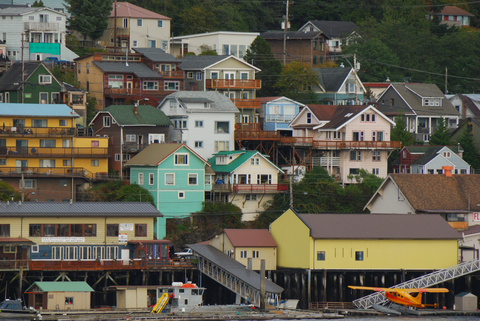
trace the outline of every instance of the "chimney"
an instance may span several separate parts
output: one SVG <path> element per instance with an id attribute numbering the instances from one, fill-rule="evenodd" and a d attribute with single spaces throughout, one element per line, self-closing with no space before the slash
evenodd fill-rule
<path id="1" fill-rule="evenodd" d="M 451 172 L 453 169 L 453 167 L 448 165 L 446 166 L 442 166 L 442 168 L 444 171 L 444 175 L 447 177 L 452 177 L 452 173 Z"/>
<path id="2" fill-rule="evenodd" d="M 138 109 L 137 105 L 134 105 L 134 114 L 137 115 L 138 113 Z"/>

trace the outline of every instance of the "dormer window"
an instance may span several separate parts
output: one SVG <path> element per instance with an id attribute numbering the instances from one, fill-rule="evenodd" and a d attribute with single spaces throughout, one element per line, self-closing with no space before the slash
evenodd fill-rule
<path id="1" fill-rule="evenodd" d="M 427 99 L 423 99 L 423 106 L 440 106 L 440 103 L 441 99 L 439 98 L 429 98 Z"/>
<path id="2" fill-rule="evenodd" d="M 224 156 L 217 156 L 217 164 L 226 164 L 227 162 L 227 158 Z"/>

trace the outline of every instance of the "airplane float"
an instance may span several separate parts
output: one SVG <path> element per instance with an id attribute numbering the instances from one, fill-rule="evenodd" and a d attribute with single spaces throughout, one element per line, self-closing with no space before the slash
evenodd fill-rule
<path id="1" fill-rule="evenodd" d="M 383 295 L 391 302 L 407 307 L 424 308 L 428 306 L 432 306 L 436 309 L 437 304 L 422 304 L 422 293 L 445 293 L 450 291 L 445 288 L 410 288 L 408 289 L 392 288 L 368 287 L 364 286 L 347 286 L 350 288 L 356 290 L 371 290 L 379 292 L 383 292 Z"/>

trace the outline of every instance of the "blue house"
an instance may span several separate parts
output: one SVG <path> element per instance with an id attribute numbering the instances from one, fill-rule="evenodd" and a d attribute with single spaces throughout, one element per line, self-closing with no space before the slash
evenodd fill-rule
<path id="1" fill-rule="evenodd" d="M 321 104 L 330 105 L 357 105 L 363 103 L 364 95 L 366 91 L 358 75 L 354 72 L 353 68 L 339 67 L 337 68 L 312 68 L 318 74 L 318 81 L 316 85 L 312 86 L 312 90 L 321 102 Z"/>
<path id="2" fill-rule="evenodd" d="M 259 98 L 261 105 L 260 117 L 263 124 L 263 130 L 268 131 L 279 131 L 283 134 L 291 136 L 292 130 L 288 125 L 305 105 L 283 96 L 281 97 L 267 97 Z"/>
<path id="3" fill-rule="evenodd" d="M 135 183 L 149 191 L 153 197 L 157 209 L 162 209 L 163 217 L 158 217 L 155 225 L 156 239 L 163 239 L 166 234 L 166 219 L 187 218 L 191 213 L 201 211 L 205 196 L 205 192 L 211 190 L 211 181 L 213 173 L 210 168 L 206 170 L 210 165 L 190 148 L 186 144 L 173 143 L 171 144 L 151 144 L 127 162 L 126 166 L 130 168 L 130 183 Z"/>

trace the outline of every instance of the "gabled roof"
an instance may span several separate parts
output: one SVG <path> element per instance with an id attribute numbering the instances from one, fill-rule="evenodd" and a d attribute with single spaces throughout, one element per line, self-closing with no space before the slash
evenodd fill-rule
<path id="1" fill-rule="evenodd" d="M 439 212 L 472 211 L 480 211 L 480 175 L 474 174 L 458 174 L 448 177 L 442 174 L 435 174 L 431 175 L 421 174 L 390 174 L 375 193 L 367 204 L 365 208 L 373 201 L 386 184 L 391 183 L 395 184 L 413 209 L 418 212 L 430 212 L 435 211 Z"/>
<path id="2" fill-rule="evenodd" d="M 353 119 L 365 109 L 369 107 L 363 105 L 341 105 L 336 108 L 334 115 L 331 118 L 329 122 L 320 128 L 323 130 L 330 129 L 337 129 L 341 127 L 351 120 Z M 316 129 L 316 127 L 313 128 Z"/>
<path id="3" fill-rule="evenodd" d="M 461 131 L 463 132 L 465 130 L 464 127 L 466 124 L 471 123 L 475 124 L 477 126 L 475 127 L 480 127 L 480 121 L 476 118 L 469 117 L 464 119 L 463 119 L 458 123 L 457 128 L 456 128 L 451 132 L 451 136 L 452 136 L 458 132 Z"/>
<path id="4" fill-rule="evenodd" d="M 169 38 L 172 40 L 186 39 L 206 36 L 219 35 L 229 35 L 233 36 L 238 35 L 257 36 L 260 34 L 257 32 L 246 32 L 226 31 L 213 31 L 215 32 L 199 33 L 200 34 L 185 35 L 173 37 Z"/>
<path id="5" fill-rule="evenodd" d="M 87 282 L 80 281 L 58 282 L 47 282 L 35 281 L 26 291 L 26 292 L 34 290 L 34 291 L 49 292 L 94 292 L 94 290 L 89 286 Z"/>
<path id="6" fill-rule="evenodd" d="M 251 158 L 255 156 L 259 156 L 269 163 L 272 167 L 276 168 L 279 172 L 284 173 L 283 171 L 269 160 L 262 154 L 257 151 L 247 150 L 241 150 L 239 151 L 223 151 L 216 153 L 213 157 L 208 160 L 208 162 L 212 167 L 213 170 L 217 173 L 230 173 L 232 172 L 246 162 Z M 229 163 L 224 165 L 217 165 L 215 159 L 216 161 L 216 156 L 220 156 L 223 155 L 227 156 L 234 154 L 241 154 Z"/>
<path id="7" fill-rule="evenodd" d="M 173 125 L 170 119 L 165 115 L 163 111 L 149 105 L 137 105 L 137 114 L 135 114 L 133 105 L 112 105 L 104 109 L 99 110 L 90 123 L 91 125 L 99 115 L 107 113 L 111 115 L 120 126 L 168 126 Z"/>
<path id="8" fill-rule="evenodd" d="M 270 233 L 268 229 L 225 229 L 224 232 L 234 247 L 277 247 L 277 245 Z"/>
<path id="9" fill-rule="evenodd" d="M 469 226 L 467 230 L 461 232 L 465 235 L 480 234 L 480 225 L 472 225 L 474 226 Z"/>
<path id="10" fill-rule="evenodd" d="M 402 147 L 402 151 L 404 149 L 408 150 L 409 153 L 414 154 L 424 154 L 431 149 L 436 149 L 440 150 L 445 147 L 446 147 L 455 153 L 459 153 L 464 151 L 463 150 L 460 145 L 448 145 L 442 146 L 422 145 L 408 145 L 410 146 L 406 146 Z"/>
<path id="11" fill-rule="evenodd" d="M 127 166 L 157 166 L 178 150 L 184 147 L 206 164 L 208 164 L 206 160 L 205 160 L 186 145 L 182 143 L 163 143 L 159 144 L 151 144 L 149 145 L 125 164 Z"/>
<path id="12" fill-rule="evenodd" d="M 318 83 L 321 88 L 326 92 L 338 92 L 344 83 L 352 72 L 355 78 L 355 75 L 352 68 L 339 67 L 335 68 L 312 68 L 317 73 L 318 77 Z M 364 90 L 362 82 L 357 78 L 359 86 Z"/>
<path id="13" fill-rule="evenodd" d="M 322 31 L 309 31 L 305 32 L 301 31 L 288 31 L 286 37 L 287 35 L 287 40 L 301 40 L 305 39 L 309 40 L 323 35 L 325 38 L 329 39 L 329 37 L 321 32 Z M 262 33 L 260 36 L 266 40 L 283 40 L 284 38 L 284 32 L 282 31 L 269 31 Z"/>
<path id="14" fill-rule="evenodd" d="M 0 103 L 0 116 L 11 116 L 34 117 L 47 117 L 45 118 L 53 117 L 72 118 L 76 118 L 80 116 L 68 106 L 64 104 L 32 104 L 10 103 Z"/>
<path id="15" fill-rule="evenodd" d="M 441 216 L 437 215 L 418 214 L 416 215 L 362 214 L 296 214 L 310 230 L 310 236 L 314 239 L 427 239 L 458 239 L 461 237 Z"/>
<path id="16" fill-rule="evenodd" d="M 308 107 L 318 120 L 331 120 L 336 111 L 339 106 L 340 105 L 324 105 L 310 104 L 306 107 Z"/>
<path id="17" fill-rule="evenodd" d="M 262 103 L 277 102 L 286 101 L 297 105 L 300 107 L 306 106 L 304 104 L 284 96 L 277 96 L 275 97 L 265 97 L 255 98 L 258 100 Z"/>
<path id="18" fill-rule="evenodd" d="M 348 21 L 329 21 L 313 20 L 308 22 L 300 28 L 300 30 L 310 23 L 312 24 L 322 32 L 330 38 L 340 38 L 344 36 L 352 33 L 357 26 L 355 23 Z"/>
<path id="19" fill-rule="evenodd" d="M 127 2 L 114 2 L 112 5 L 112 10 L 110 14 L 110 18 L 115 18 L 115 9 L 114 5 L 117 4 L 116 16 L 119 17 L 131 18 L 152 19 L 167 20 L 171 20 L 171 18 L 162 15 L 143 8 Z"/>
<path id="20" fill-rule="evenodd" d="M 159 48 L 140 48 L 134 47 L 136 48 L 132 48 L 135 52 L 143 54 L 145 57 L 154 62 L 180 62 L 180 60 L 176 58 L 172 55 Z"/>
<path id="21" fill-rule="evenodd" d="M 97 61 L 93 61 L 93 64 L 99 68 L 106 73 L 129 73 L 133 74 L 139 78 L 162 78 L 162 76 L 157 72 L 148 67 L 146 64 L 137 62 L 128 62 L 128 66 L 125 62 L 119 62 Z"/>
<path id="22" fill-rule="evenodd" d="M 424 166 L 435 158 L 441 156 L 439 157 L 444 157 L 437 154 L 443 147 L 436 146 L 430 148 L 425 152 L 423 156 L 413 162 L 412 165 L 417 165 Z M 449 165 L 451 164 L 450 160 L 449 162 L 448 160 Z"/>
<path id="23" fill-rule="evenodd" d="M 129 217 L 131 216 L 160 217 L 164 216 L 156 208 L 149 203 L 145 202 L 75 202 L 71 203 L 65 202 L 0 202 L 0 217 L 11 216 L 15 216 L 62 217 L 113 217 L 120 216 Z"/>
<path id="24" fill-rule="evenodd" d="M 480 110 L 477 104 L 478 103 L 480 103 L 480 95 L 476 94 L 467 94 L 463 95 L 458 93 L 458 97 L 463 101 L 465 107 L 466 107 L 476 116 L 474 117 L 480 118 Z"/>
<path id="25" fill-rule="evenodd" d="M 240 59 L 232 55 L 201 55 L 195 56 L 189 55 L 191 56 L 186 56 L 181 59 L 181 63 L 179 66 L 180 69 L 185 70 L 203 70 L 228 59 L 233 59 L 257 71 L 260 71 L 260 69 L 248 63 L 242 59 Z"/>
<path id="26" fill-rule="evenodd" d="M 180 91 L 170 94 L 160 103 L 160 107 L 167 99 L 176 99 L 187 112 L 188 113 L 203 113 L 224 112 L 237 113 L 240 111 L 238 109 L 230 99 L 224 95 L 214 91 L 203 92 L 201 91 Z M 210 108 L 205 108 L 201 109 L 197 108 L 193 108 L 189 109 L 189 103 L 199 103 L 206 102 L 210 103 Z"/>
<path id="27" fill-rule="evenodd" d="M 468 16 L 473 17 L 474 15 L 458 7 L 454 6 L 445 6 L 440 13 L 432 13 L 432 15 L 447 15 L 464 16 Z"/>
<path id="28" fill-rule="evenodd" d="M 9 68 L 3 75 L 0 79 L 0 91 L 16 91 L 20 90 L 22 78 L 21 77 L 22 64 L 19 62 L 14 62 Z M 56 80 L 48 69 L 40 62 L 24 62 L 24 78 L 27 82 L 29 78 L 40 66 L 44 67 L 48 74 L 52 75 L 52 79 Z"/>

